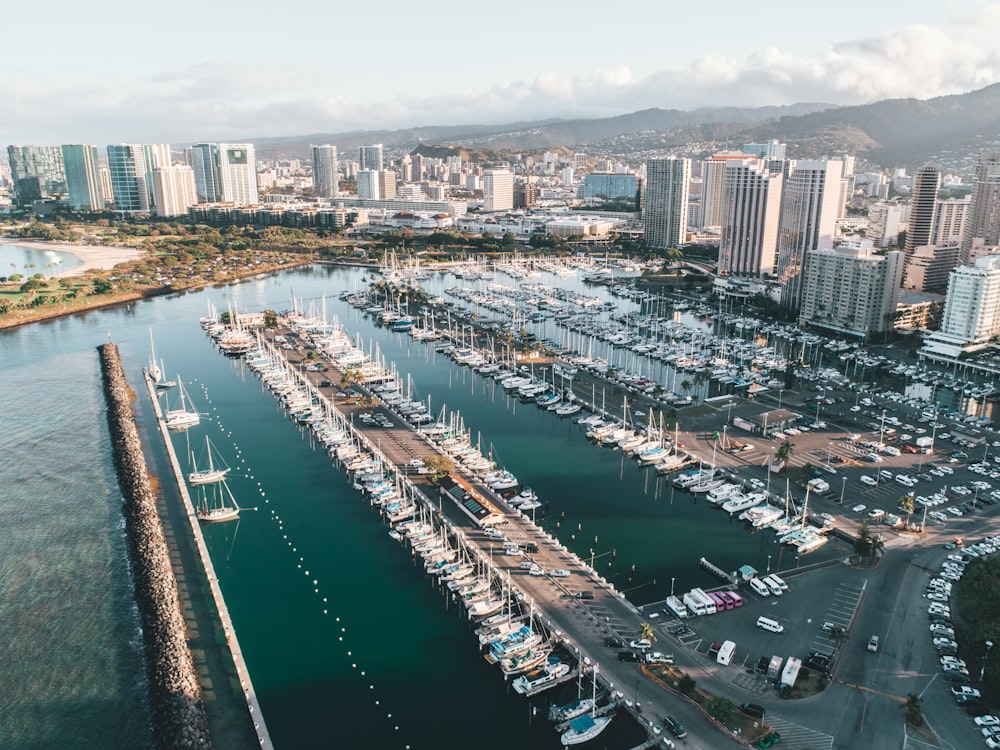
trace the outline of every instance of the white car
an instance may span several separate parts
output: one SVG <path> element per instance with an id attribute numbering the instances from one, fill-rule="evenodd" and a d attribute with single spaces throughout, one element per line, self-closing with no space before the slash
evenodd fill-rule
<path id="1" fill-rule="evenodd" d="M 867 508 L 867 506 L 863 504 L 857 504 L 859 505 L 855 505 L 852 509 L 852 512 L 859 513 L 864 512 Z"/>
<path id="2" fill-rule="evenodd" d="M 555 569 L 550 572 L 551 577 L 561 578 L 570 577 L 570 571 L 563 569 Z"/>
<path id="3" fill-rule="evenodd" d="M 862 475 L 859 479 L 862 483 L 871 486 L 877 486 L 877 480 L 869 475 Z"/>
<path id="4" fill-rule="evenodd" d="M 629 647 L 633 649 L 645 650 L 651 648 L 651 643 L 649 639 L 636 639 L 629 642 Z"/>
<path id="5" fill-rule="evenodd" d="M 994 715 L 985 715 L 974 718 L 974 721 L 976 725 L 981 727 L 1000 726 L 1000 718 Z"/>

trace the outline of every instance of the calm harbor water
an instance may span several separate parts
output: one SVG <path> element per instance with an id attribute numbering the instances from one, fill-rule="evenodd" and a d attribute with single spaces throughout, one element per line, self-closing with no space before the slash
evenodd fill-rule
<path id="1" fill-rule="evenodd" d="M 148 357 L 150 328 L 169 376 L 181 375 L 196 406 L 210 418 L 174 442 L 181 456 L 208 435 L 233 470 L 232 489 L 242 506 L 257 506 L 237 523 L 206 528 L 207 540 L 272 737 L 279 748 L 332 747 L 425 748 L 464 743 L 487 749 L 558 747 L 558 737 L 479 655 L 471 628 L 431 585 L 346 481 L 242 365 L 217 354 L 197 323 L 209 302 L 242 310 L 288 309 L 292 295 L 309 301 L 327 297 L 327 311 L 379 349 L 412 379 L 415 395 L 460 412 L 481 443 L 548 502 L 542 523 L 639 602 L 661 599 L 675 582 L 677 591 L 713 582 L 696 565 L 702 555 L 728 570 L 746 562 L 763 568 L 767 557 L 782 555 L 770 534 L 747 534 L 740 523 L 670 487 L 614 452 L 590 446 L 576 423 L 510 400 L 494 384 L 400 334 L 377 327 L 335 296 L 362 284 L 363 270 L 318 267 L 30 326 L 0 335 L 0 447 L 9 459 L 0 468 L 0 622 L 6 635 L 0 677 L 0 747 L 142 748 L 150 746 L 136 618 L 129 591 L 118 492 L 111 463 L 95 347 L 110 336 L 120 346 L 128 377 L 136 386 Z M 608 748 L 630 747 L 638 740 L 620 718 L 601 739 Z M 151 409 L 141 396 L 136 403 L 147 420 Z M 540 707 L 559 697 L 544 694 L 533 702 Z"/>
<path id="2" fill-rule="evenodd" d="M 41 273 L 47 276 L 79 267 L 83 263 L 80 259 L 70 253 L 38 248 L 30 243 L 21 244 L 0 242 L 0 276 L 10 276 L 18 273 L 27 278 L 37 273 Z"/>

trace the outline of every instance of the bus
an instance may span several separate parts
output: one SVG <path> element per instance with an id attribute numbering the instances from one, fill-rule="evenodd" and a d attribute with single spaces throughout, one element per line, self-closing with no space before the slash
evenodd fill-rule
<path id="1" fill-rule="evenodd" d="M 726 610 L 730 610 L 734 608 L 735 604 L 731 598 L 729 592 L 721 591 L 716 593 L 716 594 L 723 602 Z"/>

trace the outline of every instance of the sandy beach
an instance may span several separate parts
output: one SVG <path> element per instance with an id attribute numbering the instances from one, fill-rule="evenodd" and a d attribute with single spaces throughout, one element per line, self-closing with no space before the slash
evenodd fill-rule
<path id="1" fill-rule="evenodd" d="M 94 269 L 109 269 L 119 263 L 143 257 L 144 251 L 128 247 L 66 244 L 37 241 L 29 239 L 0 238 L 0 245 L 18 245 L 34 248 L 42 251 L 49 250 L 74 256 L 82 261 L 82 265 L 75 268 L 45 274 L 57 278 L 78 275 Z"/>

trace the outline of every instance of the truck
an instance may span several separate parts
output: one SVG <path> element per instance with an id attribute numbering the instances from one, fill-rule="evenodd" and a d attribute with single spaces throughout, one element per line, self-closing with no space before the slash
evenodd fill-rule
<path id="1" fill-rule="evenodd" d="M 924 454 L 929 454 L 932 450 L 934 441 L 932 437 L 924 436 L 918 436 L 914 442 L 917 448 Z"/>
<path id="2" fill-rule="evenodd" d="M 723 643 L 716 657 L 717 662 L 722 665 L 728 666 L 735 652 L 736 644 L 730 640 L 723 641 Z"/>
<path id="3" fill-rule="evenodd" d="M 709 614 L 705 603 L 691 592 L 687 592 L 682 597 L 682 602 L 691 614 L 698 616 Z M 714 611 L 714 604 L 713 606 L 713 613 Z"/>
<path id="4" fill-rule="evenodd" d="M 818 494 L 822 494 L 830 490 L 830 484 L 821 478 L 814 478 L 807 483 L 807 488 L 813 492 Z"/>
<path id="5" fill-rule="evenodd" d="M 790 655 L 786 660 L 779 681 L 779 687 L 784 687 L 789 688 L 793 687 L 797 678 L 801 665 L 801 660 Z"/>
<path id="6" fill-rule="evenodd" d="M 666 608 L 670 610 L 676 617 L 681 618 L 689 617 L 691 614 L 686 606 L 675 596 L 670 596 L 666 597 L 665 604 Z"/>
<path id="7" fill-rule="evenodd" d="M 768 666 L 767 673 L 769 679 L 776 681 L 778 680 L 781 674 L 783 660 L 781 656 L 773 655 L 770 659 Z"/>

